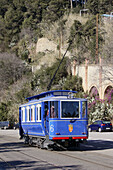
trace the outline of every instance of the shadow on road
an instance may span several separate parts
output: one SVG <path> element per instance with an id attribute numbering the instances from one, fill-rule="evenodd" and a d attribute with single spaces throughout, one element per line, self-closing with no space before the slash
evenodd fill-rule
<path id="1" fill-rule="evenodd" d="M 99 140 L 89 140 L 84 144 L 85 143 L 80 144 L 80 147 L 76 148 L 78 147 L 69 148 L 69 150 L 73 151 L 77 150 L 77 151 L 81 150 L 79 151 L 85 151 L 100 150 L 113 149 L 113 141 Z M 23 141 L 19 141 L 21 142 L 9 142 L 8 144 L 8 142 L 0 144 L 0 153 L 3 152 L 8 152 L 16 149 L 20 149 L 24 147 L 25 149 L 25 147 L 28 148 L 32 146 L 26 145 L 25 145 Z"/>
<path id="2" fill-rule="evenodd" d="M 0 170 L 13 169 L 21 169 L 25 170 L 23 169 L 42 170 L 54 170 L 54 169 L 56 170 L 59 169 L 57 170 L 62 169 L 68 169 L 75 170 L 79 170 L 83 167 L 81 165 L 77 165 L 63 166 L 57 166 L 50 164 L 46 162 L 40 161 L 30 161 L 28 162 L 27 160 L 27 162 L 23 160 L 24 161 L 8 161 L 7 163 L 5 162 L 0 162 Z"/>
<path id="3" fill-rule="evenodd" d="M 23 169 L 43 170 L 66 169 L 78 170 L 82 168 L 82 166 L 80 165 L 70 165 L 64 166 L 66 165 L 60 166 L 55 166 L 54 164 L 48 163 L 45 159 L 45 161 L 40 159 L 40 157 L 32 156 L 29 155 L 25 153 L 24 155 L 24 149 L 21 153 L 21 149 L 24 148 L 29 148 L 27 149 L 32 148 L 27 146 L 22 142 L 17 142 L 9 143 L 5 142 L 7 143 L 0 144 L 0 170 L 4 170 L 11 169 L 11 170 L 16 169 L 21 169 L 25 170 Z M 15 160 L 11 161 L 9 157 L 7 161 L 3 159 L 6 154 L 6 160 L 8 155 L 10 155 L 12 158 L 12 154 L 14 154 L 14 152 L 19 152 L 17 153 L 21 155 L 17 157 L 16 156 L 15 154 Z M 26 158 L 27 160 L 27 161 L 25 160 Z M 37 151 L 38 153 L 38 148 Z M 4 155 L 3 157 L 1 156 Z"/>
<path id="4" fill-rule="evenodd" d="M 80 150 L 85 151 L 89 151 L 92 150 L 90 151 L 95 150 L 100 150 L 113 149 L 113 141 L 99 140 L 88 140 L 86 144 L 81 144 L 80 149 Z"/>
<path id="5" fill-rule="evenodd" d="M 35 156 L 29 157 L 31 156 L 23 153 L 25 152 L 21 152 L 21 149 L 24 148 L 31 148 L 27 145 L 28 146 L 24 145 L 23 141 L 17 142 L 9 142 L 1 143 L 0 146 L 0 170 L 13 169 L 24 169 L 24 168 L 36 170 L 40 170 L 47 169 L 45 170 L 58 169 L 67 169 L 78 170 L 83 168 L 79 165 L 61 166 L 56 166 L 40 159 L 39 157 L 33 157 Z M 89 141 L 85 144 L 81 144 L 80 148 L 71 148 L 70 151 L 85 151 L 100 150 L 113 149 L 113 141 L 97 140 L 87 140 Z M 11 161 L 11 160 L 6 162 L 3 158 L 2 160 L 2 153 L 3 155 L 7 154 L 6 155 L 10 152 L 10 154 L 13 154 L 14 150 L 16 153 L 17 151 L 19 155 L 20 153 L 20 157 L 16 157 L 15 160 Z M 24 157 L 29 161 L 25 161 Z M 37 151 L 38 153 L 38 148 Z M 60 151 L 61 153 L 61 150 Z"/>

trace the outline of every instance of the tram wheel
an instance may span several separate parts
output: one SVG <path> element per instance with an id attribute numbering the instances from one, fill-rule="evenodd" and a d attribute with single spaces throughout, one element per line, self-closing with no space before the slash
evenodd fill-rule
<path id="1" fill-rule="evenodd" d="M 42 149 L 43 147 L 44 140 L 40 138 L 38 138 L 37 141 L 37 147 Z"/>
<path id="2" fill-rule="evenodd" d="M 29 138 L 29 145 L 32 146 L 33 142 L 32 143 L 32 138 Z"/>
<path id="3" fill-rule="evenodd" d="M 29 136 L 24 136 L 24 144 L 29 144 Z"/>

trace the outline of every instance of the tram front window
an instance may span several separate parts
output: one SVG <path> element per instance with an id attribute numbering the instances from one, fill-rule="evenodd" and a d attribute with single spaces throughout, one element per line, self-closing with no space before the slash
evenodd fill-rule
<path id="1" fill-rule="evenodd" d="M 77 101 L 78 102 L 72 101 L 62 101 L 61 106 L 61 117 L 64 118 L 79 118 L 79 102 Z"/>

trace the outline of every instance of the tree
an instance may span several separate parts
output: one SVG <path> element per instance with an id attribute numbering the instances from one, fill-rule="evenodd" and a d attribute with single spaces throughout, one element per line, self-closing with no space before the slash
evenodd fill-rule
<path id="1" fill-rule="evenodd" d="M 0 0 L 0 14 L 3 18 L 5 14 L 8 9 L 9 4 L 8 0 Z"/>
<path id="2" fill-rule="evenodd" d="M 100 10 L 99 8 L 100 13 L 105 14 L 103 13 L 110 12 L 108 13 L 112 12 L 113 8 L 113 1 L 111 0 L 100 0 Z"/>
<path id="3" fill-rule="evenodd" d="M 24 14 L 24 18 L 23 27 L 25 28 L 30 27 L 31 29 L 35 29 L 37 24 L 37 23 L 41 22 L 42 16 L 41 17 L 41 12 L 42 8 L 41 10 L 40 0 L 35 1 L 33 0 L 30 1 L 28 0 L 25 1 L 26 12 Z"/>
<path id="4" fill-rule="evenodd" d="M 95 99 L 93 96 L 92 98 L 88 97 L 88 102 L 89 100 L 88 105 L 88 115 L 89 123 L 91 123 L 95 121 L 95 120 L 102 119 L 106 119 L 104 118 L 112 120 L 111 119 L 113 118 L 113 114 L 112 109 L 113 111 L 113 105 L 111 103 L 107 103 L 107 101 L 103 101 L 99 99 Z"/>
<path id="5" fill-rule="evenodd" d="M 65 34 L 65 26 L 66 20 L 59 20 L 58 25 L 57 31 L 59 39 L 58 38 L 59 43 L 57 47 L 59 51 L 59 58 L 61 58 L 61 48 L 63 45 L 63 37 Z"/>
<path id="6" fill-rule="evenodd" d="M 62 59 L 58 59 L 51 67 L 47 67 L 47 68 L 43 66 L 43 70 L 42 68 L 38 71 L 37 72 L 34 76 L 33 80 L 31 82 L 31 86 L 33 90 L 43 90 L 43 91 L 47 90 L 47 88 L 50 82 L 53 77 L 54 73 L 55 75 L 55 71 L 56 71 L 61 60 Z M 51 88 L 62 88 L 62 84 L 61 86 L 60 81 L 62 81 L 63 82 L 65 78 L 66 78 L 68 74 L 67 69 L 67 59 L 65 58 L 58 71 L 53 81 Z"/>
<path id="7" fill-rule="evenodd" d="M 86 6 L 92 14 L 96 15 L 98 13 L 103 14 L 109 12 L 109 13 L 112 12 L 113 8 L 113 1 L 111 0 L 95 0 L 91 1 L 93 0 L 88 0 Z"/>
<path id="8" fill-rule="evenodd" d="M 4 19 L 0 14 L 0 52 L 4 51 L 6 47 L 5 40 L 4 42 L 5 38 L 6 32 L 5 26 L 5 22 Z"/>
<path id="9" fill-rule="evenodd" d="M 67 90 L 71 90 L 70 89 L 74 91 L 81 92 L 83 92 L 82 81 L 82 79 L 76 76 L 70 76 L 72 75 L 68 76 L 63 86 L 63 89 Z"/>
<path id="10" fill-rule="evenodd" d="M 26 68 L 20 59 L 19 59 L 14 55 L 6 53 L 2 54 L 0 54 L 0 90 L 7 89 L 9 86 L 10 85 L 12 84 L 22 77 L 23 73 L 24 75 L 27 69 Z"/>
<path id="11" fill-rule="evenodd" d="M 80 63 L 82 62 L 83 59 L 84 61 L 83 53 L 84 53 L 86 48 L 85 47 L 84 38 L 83 31 L 83 27 L 82 23 L 78 22 L 80 21 L 75 20 L 73 24 L 70 29 L 69 43 L 71 44 L 70 49 L 69 49 L 76 60 Z"/>
<path id="12" fill-rule="evenodd" d="M 6 103 L 2 102 L 1 104 L 0 102 L 0 121 L 7 121 L 8 120 L 7 115 L 8 117 L 8 105 Z"/>
<path id="13" fill-rule="evenodd" d="M 15 93 L 16 101 L 17 99 L 18 103 L 24 103 L 26 98 L 29 96 L 30 96 L 30 92 L 28 88 L 26 87 L 23 88 L 19 91 Z"/>
<path id="14" fill-rule="evenodd" d="M 110 23 L 106 22 L 104 23 L 106 26 L 106 28 L 105 30 L 105 26 L 104 29 L 104 37 L 103 35 L 104 39 L 103 49 L 101 50 L 101 54 L 103 58 L 104 60 L 105 58 L 106 62 L 111 62 L 113 55 L 113 47 L 112 49 L 113 45 L 113 35 L 112 37 L 113 29 L 113 24 L 111 21 Z M 107 30 L 106 32 L 106 29 L 108 29 Z"/>
<path id="15" fill-rule="evenodd" d="M 95 53 L 96 47 L 96 18 L 95 15 L 92 19 L 88 20 L 84 26 L 84 34 L 86 46 L 89 52 L 89 56 L 92 58 L 89 58 L 90 60 L 95 61 L 95 55 L 96 51 Z"/>
<path id="16" fill-rule="evenodd" d="M 9 7 L 8 11 L 5 13 L 4 22 L 5 20 L 5 27 L 7 30 L 5 37 L 7 38 L 5 40 L 9 45 L 11 41 L 16 43 L 18 40 L 18 33 L 20 32 L 23 19 L 24 19 L 22 14 L 21 11 L 16 10 L 12 7 Z"/>
<path id="17" fill-rule="evenodd" d="M 70 30 L 69 44 L 70 43 L 71 43 L 70 50 L 76 60 L 80 63 L 82 63 L 86 57 L 92 62 L 96 61 L 95 60 L 96 43 L 96 18 L 94 15 L 93 17 L 84 24 L 83 24 L 78 21 L 74 21 L 74 22 Z M 99 29 L 98 34 L 99 44 L 102 44 L 103 42 L 102 34 L 101 33 Z"/>
<path id="18" fill-rule="evenodd" d="M 100 1 L 101 0 L 88 0 L 86 7 L 87 7 L 92 14 L 97 15 L 95 14 L 99 13 Z"/>
<path id="19" fill-rule="evenodd" d="M 70 0 L 70 4 L 72 10 L 73 7 L 73 0 Z"/>
<path id="20" fill-rule="evenodd" d="M 51 0 L 47 9 L 47 12 L 44 19 L 49 22 L 54 22 L 60 18 L 62 17 L 65 12 L 67 7 L 69 4 L 70 3 L 66 0 Z"/>

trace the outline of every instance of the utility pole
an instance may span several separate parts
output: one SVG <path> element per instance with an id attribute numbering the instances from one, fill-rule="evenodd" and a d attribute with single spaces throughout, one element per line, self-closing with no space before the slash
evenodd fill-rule
<path id="1" fill-rule="evenodd" d="M 83 4 L 83 0 L 82 1 L 82 8 L 84 5 Z"/>
<path id="2" fill-rule="evenodd" d="M 73 5 L 72 0 L 70 0 L 71 6 L 71 10 L 73 7 Z"/>
<path id="3" fill-rule="evenodd" d="M 84 8 L 86 8 L 86 0 L 84 2 Z"/>
<path id="4" fill-rule="evenodd" d="M 61 59 L 61 34 L 63 33 L 59 32 L 59 59 Z"/>
<path id="5" fill-rule="evenodd" d="M 102 92 L 102 60 L 100 56 L 99 58 L 99 88 L 100 94 L 100 98 L 103 99 Z"/>
<path id="6" fill-rule="evenodd" d="M 96 14 L 96 54 L 95 63 L 98 63 L 98 14 Z"/>

